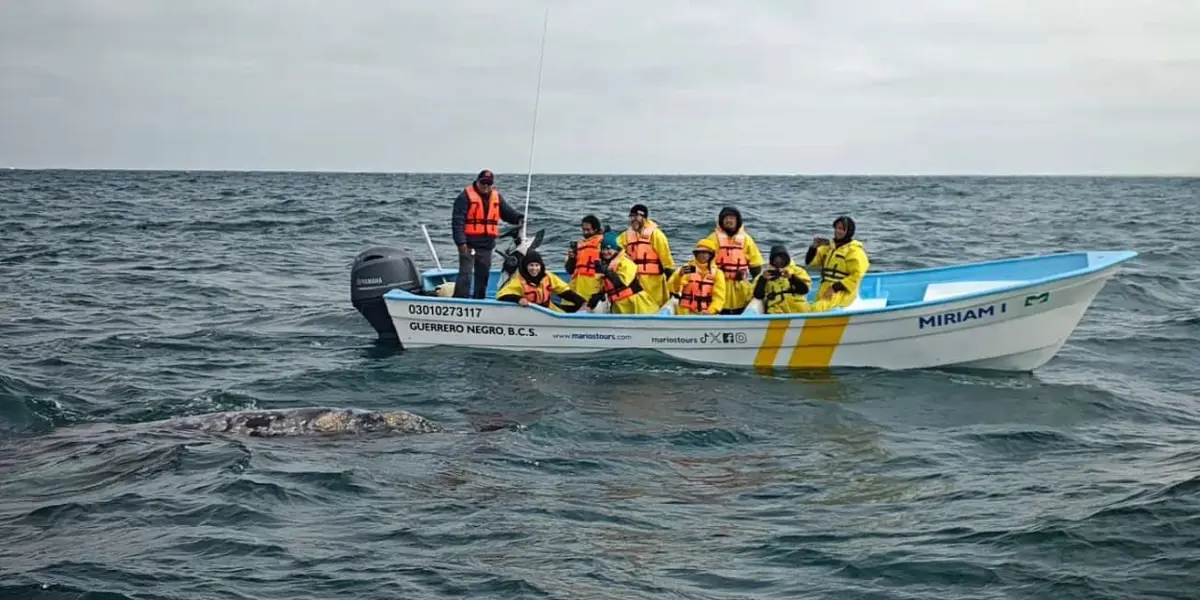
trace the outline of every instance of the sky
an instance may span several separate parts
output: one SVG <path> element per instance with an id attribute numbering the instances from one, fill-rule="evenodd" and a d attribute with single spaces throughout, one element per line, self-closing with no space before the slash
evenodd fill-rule
<path id="1" fill-rule="evenodd" d="M 534 173 L 950 174 L 1200 174 L 1200 0 L 345 0 L 6 0 L 0 3 L 0 167 L 375 171 L 388 172 L 528 172 L 532 142 Z M 546 7 L 550 7 L 535 135 L 533 129 L 539 50 Z"/>

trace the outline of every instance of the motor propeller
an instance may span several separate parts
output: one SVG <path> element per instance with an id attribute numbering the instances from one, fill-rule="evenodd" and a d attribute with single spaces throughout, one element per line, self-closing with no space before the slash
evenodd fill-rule
<path id="1" fill-rule="evenodd" d="M 527 252 L 540 246 L 544 239 L 545 229 L 538 230 L 531 239 L 520 239 L 520 226 L 515 226 L 499 234 L 498 239 L 510 238 L 513 242 L 513 246 L 507 250 L 498 250 L 498 254 L 504 259 L 502 270 L 506 275 L 510 276 L 515 273 L 522 259 Z"/>

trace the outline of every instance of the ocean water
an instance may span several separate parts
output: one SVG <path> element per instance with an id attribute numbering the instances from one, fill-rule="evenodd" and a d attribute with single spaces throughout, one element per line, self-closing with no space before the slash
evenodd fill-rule
<path id="1" fill-rule="evenodd" d="M 418 226 L 427 224 L 442 260 L 452 260 L 448 207 L 470 175 L 3 171 L 0 182 L 0 599 L 619 598 L 1135 599 L 1200 597 L 1200 248 L 1200 179 L 535 176 L 529 223 L 548 232 L 543 252 L 556 260 L 588 211 L 619 228 L 631 203 L 646 202 L 683 259 L 724 205 L 738 205 L 759 245 L 786 243 L 797 254 L 842 213 L 852 215 L 877 271 L 1076 249 L 1134 249 L 1142 254 L 1105 288 L 1059 356 L 1035 374 L 855 370 L 770 376 L 634 353 L 563 358 L 438 349 L 400 354 L 375 346 L 374 333 L 349 303 L 349 264 L 357 252 L 373 244 L 398 244 L 427 268 L 433 264 Z M 441 434 L 354 438 L 235 438 L 172 430 L 171 419 L 217 411 L 313 406 L 411 410 L 447 427 Z M 524 174 L 501 174 L 498 183 L 511 202 L 524 203 Z"/>

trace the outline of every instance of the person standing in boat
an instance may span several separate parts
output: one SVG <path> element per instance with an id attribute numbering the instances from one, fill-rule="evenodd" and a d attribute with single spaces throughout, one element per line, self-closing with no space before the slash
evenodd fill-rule
<path id="1" fill-rule="evenodd" d="M 667 284 L 670 295 L 670 299 L 659 312 L 669 314 L 673 312 L 678 315 L 712 315 L 722 313 L 728 294 L 728 285 L 723 273 L 714 261 L 718 250 L 715 242 L 707 237 L 699 241 L 693 251 L 693 259 L 673 274 Z"/>
<path id="2" fill-rule="evenodd" d="M 753 288 L 753 298 L 761 302 L 767 314 L 786 314 L 810 312 L 811 308 L 806 298 L 812 284 L 810 275 L 792 260 L 786 247 L 782 245 L 775 245 L 770 248 L 769 264 L 756 279 Z"/>
<path id="3" fill-rule="evenodd" d="M 522 225 L 525 216 L 508 204 L 494 185 L 494 174 L 486 168 L 478 174 L 474 182 L 458 194 L 453 203 L 451 223 L 453 240 L 458 250 L 459 264 L 453 296 L 460 298 L 468 298 L 468 287 L 474 282 L 470 297 L 481 300 L 485 297 L 496 240 L 499 236 L 499 224 L 501 220 L 513 225 Z"/>
<path id="4" fill-rule="evenodd" d="M 751 282 L 760 274 L 764 261 L 762 255 L 753 239 L 745 230 L 741 213 L 736 207 L 726 206 L 720 211 L 714 231 L 706 238 L 714 242 L 718 248 L 715 262 L 722 271 L 727 283 L 727 293 L 726 302 L 722 314 L 740 314 L 753 298 L 753 286 Z"/>
<path id="5" fill-rule="evenodd" d="M 833 308 L 850 306 L 858 297 L 859 287 L 870 266 L 866 252 L 861 243 L 853 238 L 856 228 L 854 220 L 847 216 L 840 216 L 833 222 L 834 239 L 830 241 L 822 237 L 815 237 L 807 251 L 805 261 L 808 266 L 820 268 L 820 283 L 815 301 L 811 305 L 813 312 L 823 312 Z"/>
<path id="6" fill-rule="evenodd" d="M 629 227 L 619 239 L 620 246 L 637 267 L 639 282 L 656 309 L 667 301 L 666 280 L 674 273 L 675 265 L 667 237 L 660 227 L 648 217 L 648 208 L 642 204 L 635 204 L 629 211 L 630 223 Z"/>
<path id="7" fill-rule="evenodd" d="M 619 236 L 616 232 L 606 232 L 603 237 L 600 247 L 600 259 L 595 263 L 596 275 L 602 290 L 589 298 L 588 307 L 592 311 L 603 301 L 607 300 L 610 306 L 610 312 L 614 314 L 652 314 L 659 306 L 652 301 L 642 287 L 639 279 L 637 265 L 620 249 Z"/>
<path id="8" fill-rule="evenodd" d="M 601 289 L 600 280 L 596 277 L 595 265 L 600 259 L 600 245 L 604 233 L 599 220 L 596 216 L 590 214 L 583 217 L 581 224 L 582 239 L 569 245 L 564 267 L 569 276 L 571 288 L 584 299 L 590 298 Z M 578 305 L 564 303 L 563 309 L 573 312 L 584 305 L 585 300 L 581 300 Z"/>
<path id="9" fill-rule="evenodd" d="M 556 295 L 565 300 L 571 301 L 573 305 L 568 312 L 573 312 L 585 304 L 585 299 L 571 289 L 570 285 L 555 274 L 548 271 L 539 253 L 534 250 L 529 250 L 524 255 L 516 273 L 497 291 L 496 299 L 500 301 L 514 302 L 524 306 L 535 304 L 556 312 L 564 312 L 564 308 L 552 303 L 552 297 Z"/>

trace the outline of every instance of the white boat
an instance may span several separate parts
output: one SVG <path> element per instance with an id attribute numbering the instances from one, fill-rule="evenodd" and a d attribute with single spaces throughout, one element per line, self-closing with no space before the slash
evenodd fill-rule
<path id="1" fill-rule="evenodd" d="M 395 338 L 405 349 L 452 346 L 508 351 L 533 351 L 549 353 L 592 353 L 616 349 L 648 349 L 688 361 L 762 368 L 805 369 L 839 367 L 869 367 L 893 370 L 950 366 L 1009 371 L 1032 371 L 1049 361 L 1067 340 L 1098 293 L 1122 264 L 1138 255 L 1131 251 L 1079 251 L 893 272 L 869 272 L 862 283 L 859 299 L 850 307 L 822 313 L 723 316 L 627 315 L 553 312 L 538 306 L 526 307 L 490 299 L 504 276 L 501 270 L 493 270 L 487 300 L 440 297 L 436 289 L 455 280 L 456 269 L 427 269 L 417 279 L 410 258 L 398 257 L 414 275 L 391 285 L 379 282 L 387 316 L 355 302 L 383 338 Z M 820 279 L 814 277 L 812 301 Z M 388 260 L 377 248 L 372 250 L 382 260 Z"/>

